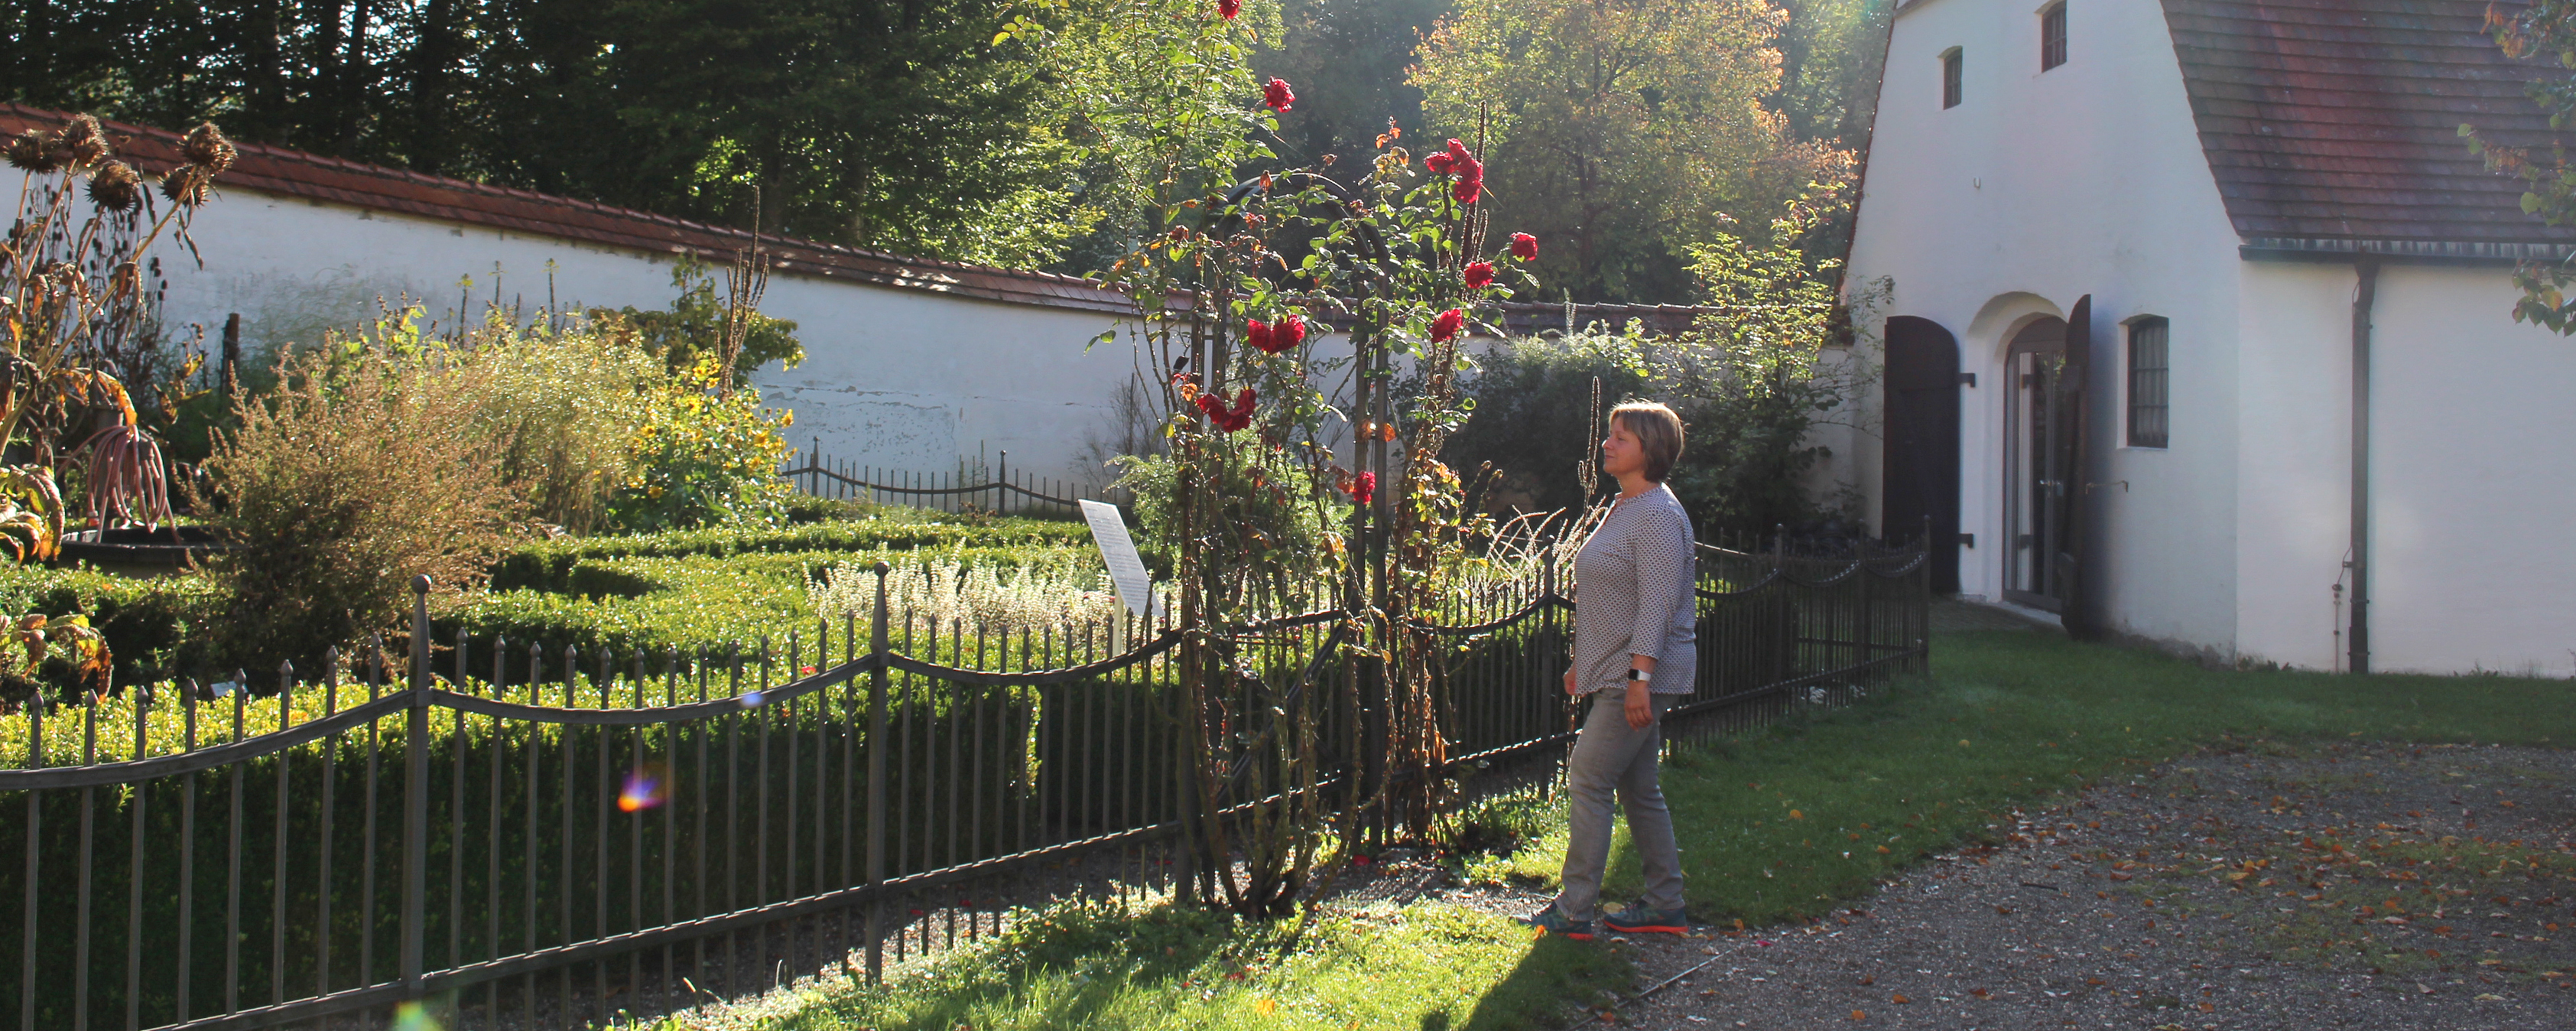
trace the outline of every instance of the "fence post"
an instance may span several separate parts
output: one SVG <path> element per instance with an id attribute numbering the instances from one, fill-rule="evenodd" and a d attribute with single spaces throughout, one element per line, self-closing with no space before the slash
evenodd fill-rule
<path id="1" fill-rule="evenodd" d="M 1006 449 L 999 452 L 999 460 L 994 480 L 997 503 L 995 507 L 997 514 L 1008 515 L 1009 493 L 1008 486 L 1008 453 Z"/>
<path id="2" fill-rule="evenodd" d="M 433 581 L 425 574 L 411 580 L 415 599 L 411 639 L 411 679 L 405 738 L 406 763 L 403 844 L 403 871 L 400 961 L 406 999 L 417 1003 L 424 995 L 424 927 L 428 782 L 428 710 L 426 705 L 431 677 L 429 666 L 429 619 L 425 599 Z"/>
<path id="3" fill-rule="evenodd" d="M 884 849 L 886 696 L 888 643 L 887 639 L 888 563 L 881 561 L 873 566 L 877 581 L 870 640 L 871 654 L 875 661 L 870 683 L 870 719 L 868 743 L 866 877 L 870 889 L 866 922 L 867 930 L 866 963 L 869 984 L 880 983 L 882 974 L 881 922 L 883 909 Z"/>

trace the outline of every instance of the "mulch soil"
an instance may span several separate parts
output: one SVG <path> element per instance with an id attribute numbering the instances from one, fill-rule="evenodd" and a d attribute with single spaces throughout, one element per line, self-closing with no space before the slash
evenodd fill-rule
<path id="1" fill-rule="evenodd" d="M 2291 753 L 2282 748 L 2205 753 L 2094 788 L 2061 807 L 2012 814 L 1992 827 L 1999 843 L 1933 857 L 1866 899 L 1802 927 L 1600 941 L 1636 960 L 1641 988 L 1686 975 L 1642 999 L 1630 998 L 1594 1019 L 1653 1029 L 1913 1027 L 1954 1029 L 2133 1028 L 2567 1028 L 2576 1009 L 2576 776 L 2576 753 L 2522 748 L 2354 744 Z M 1451 895 L 1492 907 L 1536 909 L 1543 895 L 1491 889 Z M 1723 900 L 1701 899 L 1694 910 L 1723 911 Z"/>

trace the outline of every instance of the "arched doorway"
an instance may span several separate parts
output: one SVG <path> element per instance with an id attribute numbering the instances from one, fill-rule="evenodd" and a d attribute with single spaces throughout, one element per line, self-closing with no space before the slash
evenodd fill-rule
<path id="1" fill-rule="evenodd" d="M 2003 594 L 2005 599 L 2062 614 L 2072 631 L 2080 618 L 2081 578 L 2085 545 L 2081 510 L 2085 489 L 2085 368 L 2089 350 L 2089 296 L 2076 304 L 2073 322 L 2042 316 L 2013 333 L 2007 349 L 2005 444 Z"/>
<path id="2" fill-rule="evenodd" d="M 1885 331 L 1885 451 L 1882 465 L 1881 530 L 1889 539 L 1905 539 L 1927 531 L 1932 591 L 1939 593 L 1959 592 L 1960 433 L 1959 352 L 1954 335 L 1929 319 L 1896 315 L 1887 320 Z"/>

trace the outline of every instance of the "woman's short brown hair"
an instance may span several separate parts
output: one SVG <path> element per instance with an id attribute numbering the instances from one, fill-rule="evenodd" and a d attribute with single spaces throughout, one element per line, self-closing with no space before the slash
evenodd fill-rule
<path id="1" fill-rule="evenodd" d="M 1640 441 L 1646 461 L 1647 479 L 1659 483 L 1666 480 L 1683 450 L 1685 436 L 1683 424 L 1676 414 L 1663 403 L 1632 401 L 1617 405 L 1609 414 L 1614 423 L 1626 429 Z"/>

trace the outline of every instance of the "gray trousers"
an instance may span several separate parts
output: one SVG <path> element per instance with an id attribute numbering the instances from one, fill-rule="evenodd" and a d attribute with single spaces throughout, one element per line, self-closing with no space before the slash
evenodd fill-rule
<path id="1" fill-rule="evenodd" d="M 1615 796 L 1625 807 L 1633 845 L 1641 857 L 1645 884 L 1644 905 L 1660 911 L 1683 907 L 1683 879 L 1671 817 L 1658 784 L 1662 715 L 1680 695 L 1658 694 L 1649 696 L 1658 721 L 1641 730 L 1628 726 L 1622 690 L 1643 690 L 1642 685 L 1598 691 L 1568 761 L 1570 833 L 1556 910 L 1569 920 L 1596 920 L 1601 886 L 1612 841 Z"/>

